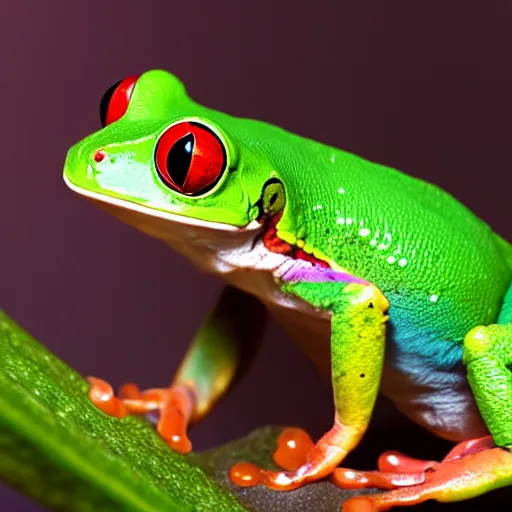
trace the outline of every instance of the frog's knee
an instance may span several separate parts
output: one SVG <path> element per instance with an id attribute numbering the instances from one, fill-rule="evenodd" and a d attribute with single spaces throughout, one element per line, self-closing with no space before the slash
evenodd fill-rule
<path id="1" fill-rule="evenodd" d="M 374 285 L 370 283 L 365 284 L 357 283 L 348 285 L 345 289 L 345 292 L 356 292 L 354 298 L 350 301 L 355 305 L 363 305 L 369 308 L 375 308 L 384 314 L 389 308 L 389 302 L 383 293 Z"/>
<path id="2" fill-rule="evenodd" d="M 477 326 L 467 333 L 464 339 L 464 359 L 481 356 L 492 352 L 496 339 L 494 327 L 500 327 L 498 326 Z"/>

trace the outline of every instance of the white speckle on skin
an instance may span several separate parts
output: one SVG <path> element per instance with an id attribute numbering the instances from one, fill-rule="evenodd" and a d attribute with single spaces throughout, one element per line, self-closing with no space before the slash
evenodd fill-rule
<path id="1" fill-rule="evenodd" d="M 349 225 L 351 225 L 353 223 L 353 219 L 349 217 L 346 220 L 346 224 Z"/>
<path id="2" fill-rule="evenodd" d="M 434 303 L 438 301 L 439 297 L 438 295 L 434 294 L 432 294 L 429 298 L 430 301 Z"/>
<path id="3" fill-rule="evenodd" d="M 397 456 L 393 455 L 389 455 L 388 457 L 388 461 L 391 465 L 396 466 L 398 466 L 399 462 L 399 460 Z"/>
<path id="4" fill-rule="evenodd" d="M 363 228 L 359 231 L 359 235 L 363 237 L 369 236 L 370 234 L 370 229 L 366 228 Z"/>
<path id="5" fill-rule="evenodd" d="M 275 480 L 276 483 L 282 485 L 286 485 L 290 483 L 291 483 L 291 479 L 288 477 L 282 472 L 280 472 Z"/>
<path id="6" fill-rule="evenodd" d="M 482 340 L 485 338 L 485 334 L 482 329 L 477 329 L 479 330 L 474 331 L 473 338 L 480 340 Z"/>
<path id="7" fill-rule="evenodd" d="M 396 262 L 396 258 L 393 256 L 389 256 L 386 261 L 390 264 L 394 264 Z"/>
<path id="8" fill-rule="evenodd" d="M 340 224 L 341 225 L 345 224 L 345 218 L 341 217 L 336 220 L 337 224 Z"/>
<path id="9" fill-rule="evenodd" d="M 405 267 L 407 264 L 407 260 L 405 258 L 401 258 L 398 262 L 398 265 L 401 267 Z"/>
<path id="10" fill-rule="evenodd" d="M 338 193 L 343 194 L 345 193 L 345 189 L 340 187 L 338 190 Z"/>
<path id="11" fill-rule="evenodd" d="M 335 155 L 332 155 L 330 159 L 330 161 L 334 163 L 335 161 Z"/>

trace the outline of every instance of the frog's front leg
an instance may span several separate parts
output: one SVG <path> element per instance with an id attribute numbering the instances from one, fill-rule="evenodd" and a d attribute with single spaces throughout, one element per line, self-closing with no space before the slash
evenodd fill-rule
<path id="1" fill-rule="evenodd" d="M 293 471 L 269 471 L 242 463 L 233 467 L 230 473 L 231 478 L 235 483 L 246 486 L 261 483 L 276 490 L 291 490 L 307 482 L 319 479 L 330 474 L 349 452 L 357 446 L 367 428 L 379 389 L 384 358 L 386 312 L 389 304 L 381 292 L 372 284 L 347 274 L 316 266 L 298 265 L 281 276 L 283 291 L 299 297 L 315 307 L 331 312 L 331 362 L 335 412 L 334 425 L 307 453 L 303 464 Z"/>
<path id="2" fill-rule="evenodd" d="M 157 430 L 173 449 L 182 453 L 190 451 L 192 447 L 187 435 L 187 428 L 190 422 L 197 421 L 206 415 L 215 403 L 227 390 L 238 370 L 242 370 L 254 351 L 261 334 L 265 318 L 265 307 L 253 297 L 231 287 L 227 287 L 223 292 L 217 304 L 198 331 L 171 385 L 166 388 L 155 388 L 140 392 L 135 384 L 127 384 L 121 387 L 119 399 L 115 396 L 111 386 L 107 382 L 93 377 L 88 378 L 91 385 L 89 396 L 93 403 L 105 413 L 120 418 L 130 413 L 141 415 L 156 411 L 159 415 Z"/>

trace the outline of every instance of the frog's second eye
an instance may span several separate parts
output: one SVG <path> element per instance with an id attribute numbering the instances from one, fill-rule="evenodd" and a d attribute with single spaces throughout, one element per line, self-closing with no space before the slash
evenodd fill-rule
<path id="1" fill-rule="evenodd" d="M 155 161 L 159 176 L 166 185 L 176 191 L 189 196 L 196 196 L 206 193 L 216 185 L 222 176 L 226 166 L 226 152 L 223 144 L 219 137 L 203 124 L 194 122 L 181 122 L 169 127 L 161 136 L 157 144 L 155 155 Z"/>
<path id="2" fill-rule="evenodd" d="M 134 87 L 139 76 L 130 76 L 110 87 L 103 96 L 100 103 L 100 117 L 102 126 L 104 127 L 111 124 L 121 118 L 126 112 Z"/>

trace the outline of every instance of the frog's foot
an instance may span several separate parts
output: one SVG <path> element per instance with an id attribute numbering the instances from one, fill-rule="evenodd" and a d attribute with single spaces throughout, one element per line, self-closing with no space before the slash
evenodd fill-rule
<path id="1" fill-rule="evenodd" d="M 512 483 L 512 453 L 508 450 L 496 447 L 490 437 L 465 442 L 456 446 L 441 463 L 413 459 L 394 452 L 388 452 L 379 459 L 379 471 L 369 472 L 358 472 L 340 468 L 333 473 L 333 481 L 344 488 L 377 487 L 383 489 L 395 489 L 386 493 L 354 498 L 347 501 L 343 507 L 343 512 L 371 512 L 384 511 L 396 506 L 406 506 L 418 504 L 431 499 L 441 502 L 461 501 Z"/>
<path id="2" fill-rule="evenodd" d="M 290 428 L 283 430 L 278 439 L 277 448 L 273 456 L 275 463 L 286 471 L 273 471 L 261 468 L 251 463 L 238 463 L 231 468 L 229 476 L 232 482 L 240 486 L 248 487 L 262 484 L 272 489 L 284 491 L 292 490 L 305 484 L 325 477 L 331 474 L 348 452 L 342 448 L 354 434 L 336 421 L 332 429 L 328 432 L 315 444 L 304 430 L 296 428 Z"/>
<path id="3" fill-rule="evenodd" d="M 440 463 L 436 461 L 416 459 L 395 451 L 389 451 L 382 454 L 378 461 L 378 471 L 356 471 L 344 468 L 337 468 L 333 474 L 333 480 L 339 486 L 347 489 L 370 488 L 391 489 L 421 484 L 426 481 L 426 473 L 435 470 L 441 464 L 487 449 L 495 448 L 495 444 L 490 436 L 465 441 L 456 445 Z"/>
<path id="4" fill-rule="evenodd" d="M 118 418 L 122 418 L 128 414 L 143 415 L 156 411 L 160 413 L 156 428 L 161 437 L 169 444 L 172 449 L 180 453 L 187 453 L 191 451 L 192 446 L 187 434 L 187 427 L 194 408 L 195 398 L 193 390 L 184 385 L 178 385 L 167 388 L 158 388 L 150 389 L 141 392 L 135 384 L 125 384 L 120 388 L 119 397 L 116 397 L 110 384 L 100 379 L 89 376 L 88 380 L 91 385 L 89 392 L 89 398 L 100 410 L 109 415 Z"/>

